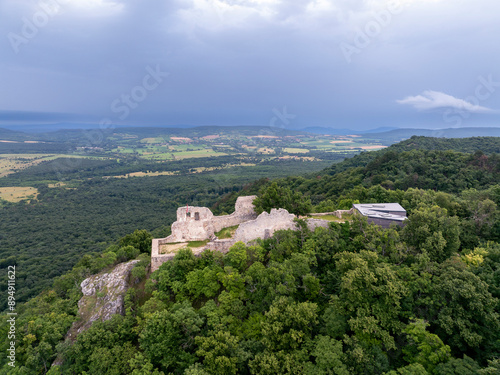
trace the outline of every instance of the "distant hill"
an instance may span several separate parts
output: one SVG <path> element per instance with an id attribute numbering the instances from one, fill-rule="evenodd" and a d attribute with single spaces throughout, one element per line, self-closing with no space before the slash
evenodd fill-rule
<path id="1" fill-rule="evenodd" d="M 29 140 L 31 139 L 30 135 L 22 132 L 10 130 L 11 129 L 0 128 L 0 140 L 19 141 Z"/>
<path id="2" fill-rule="evenodd" d="M 100 133 L 104 136 L 108 136 L 114 133 L 121 134 L 135 135 L 139 137 L 157 137 L 165 135 L 172 136 L 199 137 L 221 133 L 250 136 L 272 136 L 295 135 L 305 133 L 302 131 L 292 130 L 274 127 L 264 126 L 211 126 L 171 128 L 167 127 L 119 127 L 104 130 L 98 129 L 82 128 L 60 129 L 52 131 L 38 132 L 21 132 L 0 128 L 0 140 L 18 141 L 31 140 L 50 142 L 74 142 L 83 141 L 87 142 L 89 136 L 94 137 L 96 132 Z"/>
<path id="3" fill-rule="evenodd" d="M 361 134 L 363 137 L 381 140 L 384 144 L 389 145 L 414 136 L 421 136 L 441 138 L 455 138 L 480 137 L 500 137 L 500 128 L 492 127 L 481 127 L 479 128 L 460 128 L 438 129 L 397 129 L 384 132 L 372 133 L 374 132 L 369 132 Z"/>
<path id="4" fill-rule="evenodd" d="M 412 137 L 381 150 L 370 152 L 364 152 L 351 158 L 346 159 L 340 163 L 334 164 L 323 171 L 331 175 L 344 171 L 352 167 L 356 167 L 365 166 L 372 161 L 377 159 L 388 153 L 398 153 L 418 150 L 423 152 L 432 151 L 449 151 L 470 154 L 480 151 L 487 155 L 496 153 L 500 154 L 500 137 L 480 137 L 458 138 L 440 138 L 420 136 L 412 136 Z"/>
<path id="5" fill-rule="evenodd" d="M 293 135 L 302 134 L 304 131 L 299 131 L 267 126 L 200 126 L 202 127 L 184 128 L 138 127 L 122 127 L 114 129 L 114 133 L 139 135 L 145 137 L 152 137 L 164 135 L 175 135 L 191 137 L 198 137 L 216 134 L 223 132 L 225 134 L 231 134 L 231 133 L 249 136 L 265 135 L 274 136 Z"/>
<path id="6" fill-rule="evenodd" d="M 400 129 L 393 127 L 380 127 L 375 129 L 359 131 L 351 129 L 344 129 L 346 128 L 339 129 L 327 127 L 308 127 L 301 129 L 301 131 L 315 134 L 336 135 L 345 135 L 377 133 L 382 133 L 391 131 Z"/>

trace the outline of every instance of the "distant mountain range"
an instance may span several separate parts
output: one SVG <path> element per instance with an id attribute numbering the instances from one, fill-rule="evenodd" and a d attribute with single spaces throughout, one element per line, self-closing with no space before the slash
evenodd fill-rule
<path id="1" fill-rule="evenodd" d="M 387 145 L 407 139 L 415 135 L 420 136 L 443 138 L 456 138 L 479 137 L 500 137 L 500 128 L 486 127 L 482 127 L 472 128 L 467 128 L 430 129 L 397 129 L 384 132 L 374 133 L 367 133 L 361 134 L 363 137 L 381 140 Z"/>
<path id="2" fill-rule="evenodd" d="M 186 125 L 175 127 L 133 127 L 119 126 L 104 132 L 128 133 L 148 137 L 169 134 L 175 134 L 187 136 L 201 136 L 223 132 L 238 133 L 244 135 L 293 135 L 303 133 L 334 135 L 357 135 L 366 138 L 379 140 L 387 145 L 407 139 L 414 135 L 421 136 L 443 138 L 460 138 L 484 136 L 500 137 L 500 127 L 472 127 L 440 129 L 425 129 L 384 127 L 368 130 L 337 129 L 324 127 L 309 127 L 301 129 L 286 129 L 264 126 L 205 126 L 193 127 Z M 11 126 L 0 128 L 0 140 L 22 141 L 27 140 L 64 141 L 76 138 L 80 138 L 85 130 L 100 129 L 95 124 L 92 128 L 89 124 L 73 124 L 52 124 L 57 126 L 46 125 L 34 126 Z M 66 129 L 62 125 L 67 125 Z"/>
<path id="3" fill-rule="evenodd" d="M 339 129 L 324 127 L 307 127 L 299 130 L 306 132 L 315 134 L 336 135 L 351 135 L 355 134 L 357 135 L 361 134 L 376 133 L 380 133 L 400 129 L 395 127 L 380 127 L 375 129 L 358 131 L 351 129 Z"/>

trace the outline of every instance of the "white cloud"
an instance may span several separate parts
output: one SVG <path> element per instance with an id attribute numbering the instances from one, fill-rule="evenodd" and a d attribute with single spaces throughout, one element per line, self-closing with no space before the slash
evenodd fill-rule
<path id="1" fill-rule="evenodd" d="M 410 105 L 419 110 L 428 110 L 444 108 L 454 108 L 475 113 L 489 113 L 494 112 L 492 109 L 475 104 L 465 100 L 437 91 L 427 90 L 420 95 L 414 96 L 409 96 L 403 99 L 397 101 L 397 103 Z"/>

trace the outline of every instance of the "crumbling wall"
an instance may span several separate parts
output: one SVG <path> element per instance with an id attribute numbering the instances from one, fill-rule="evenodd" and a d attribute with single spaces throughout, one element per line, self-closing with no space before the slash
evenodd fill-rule
<path id="1" fill-rule="evenodd" d="M 352 215 L 355 211 L 354 207 L 349 210 L 338 210 L 330 212 L 319 213 L 315 213 L 312 215 L 316 216 L 320 216 L 333 215 L 341 219 L 343 215 Z"/>
<path id="2" fill-rule="evenodd" d="M 306 221 L 308 229 L 312 231 L 314 231 L 317 227 L 328 228 L 330 222 L 326 220 L 320 219 L 307 219 Z"/>
<path id="3" fill-rule="evenodd" d="M 216 251 L 223 253 L 227 253 L 232 245 L 235 243 L 234 239 L 220 239 L 222 240 L 217 240 L 209 242 L 206 247 L 207 248 L 211 250 Z"/>
<path id="4" fill-rule="evenodd" d="M 177 221 L 172 224 L 172 234 L 167 238 L 167 242 L 202 241 L 213 238 L 214 234 L 224 228 L 234 226 L 256 218 L 254 208 L 252 203 L 256 196 L 245 196 L 243 197 L 238 197 L 235 206 L 235 212 L 229 215 L 219 216 L 214 216 L 210 209 L 206 207 L 181 207 L 177 209 Z"/>
<path id="5" fill-rule="evenodd" d="M 263 212 L 255 219 L 241 224 L 236 231 L 234 237 L 235 242 L 240 241 L 247 243 L 258 238 L 267 238 L 272 236 L 275 231 L 279 230 L 296 229 L 296 223 L 293 221 L 295 217 L 294 215 L 289 213 L 286 209 L 271 209 L 271 213 Z"/>
<path id="6" fill-rule="evenodd" d="M 172 226 L 172 235 L 163 239 L 152 239 L 151 272 L 155 271 L 165 262 L 173 258 L 176 253 L 166 254 L 160 254 L 160 246 L 165 243 L 180 242 L 211 239 L 215 233 L 227 227 L 239 225 L 232 239 L 216 239 L 210 242 L 204 247 L 194 250 L 197 254 L 202 252 L 206 248 L 224 253 L 236 242 L 241 241 L 247 244 L 259 238 L 265 239 L 272 237 L 275 231 L 280 230 L 297 229 L 297 225 L 294 221 L 295 216 L 284 209 L 272 209 L 270 213 L 264 212 L 257 216 L 254 210 L 253 201 L 256 196 L 246 196 L 237 198 L 234 214 L 215 217 L 207 207 L 190 207 L 189 212 L 200 212 L 200 221 L 186 215 L 186 208 L 182 207 L 177 210 L 178 220 Z M 318 227 L 328 228 L 329 221 L 318 219 L 306 219 L 309 230 L 313 230 Z"/>
<path id="7" fill-rule="evenodd" d="M 257 215 L 254 210 L 253 201 L 257 196 L 242 196 L 238 197 L 235 206 L 235 212 L 229 215 L 217 216 L 213 217 L 214 230 L 217 232 L 225 228 L 233 226 L 238 225 L 247 221 L 255 219 Z"/>
<path id="8" fill-rule="evenodd" d="M 172 233 L 167 239 L 167 242 L 202 241 L 211 238 L 214 234 L 213 220 L 214 216 L 210 209 L 203 207 L 198 207 L 181 207 L 177 209 L 177 221 L 173 223 L 171 227 Z"/>

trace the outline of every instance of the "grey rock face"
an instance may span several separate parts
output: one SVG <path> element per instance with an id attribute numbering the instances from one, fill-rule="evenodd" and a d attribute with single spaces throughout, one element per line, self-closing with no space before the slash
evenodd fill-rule
<path id="1" fill-rule="evenodd" d="M 83 296 L 78 303 L 80 320 L 76 334 L 89 328 L 95 320 L 99 320 L 104 321 L 109 320 L 114 314 L 124 314 L 124 296 L 129 287 L 128 282 L 129 276 L 132 269 L 139 260 L 135 260 L 117 265 L 111 272 L 94 275 L 84 280 L 81 285 Z"/>

